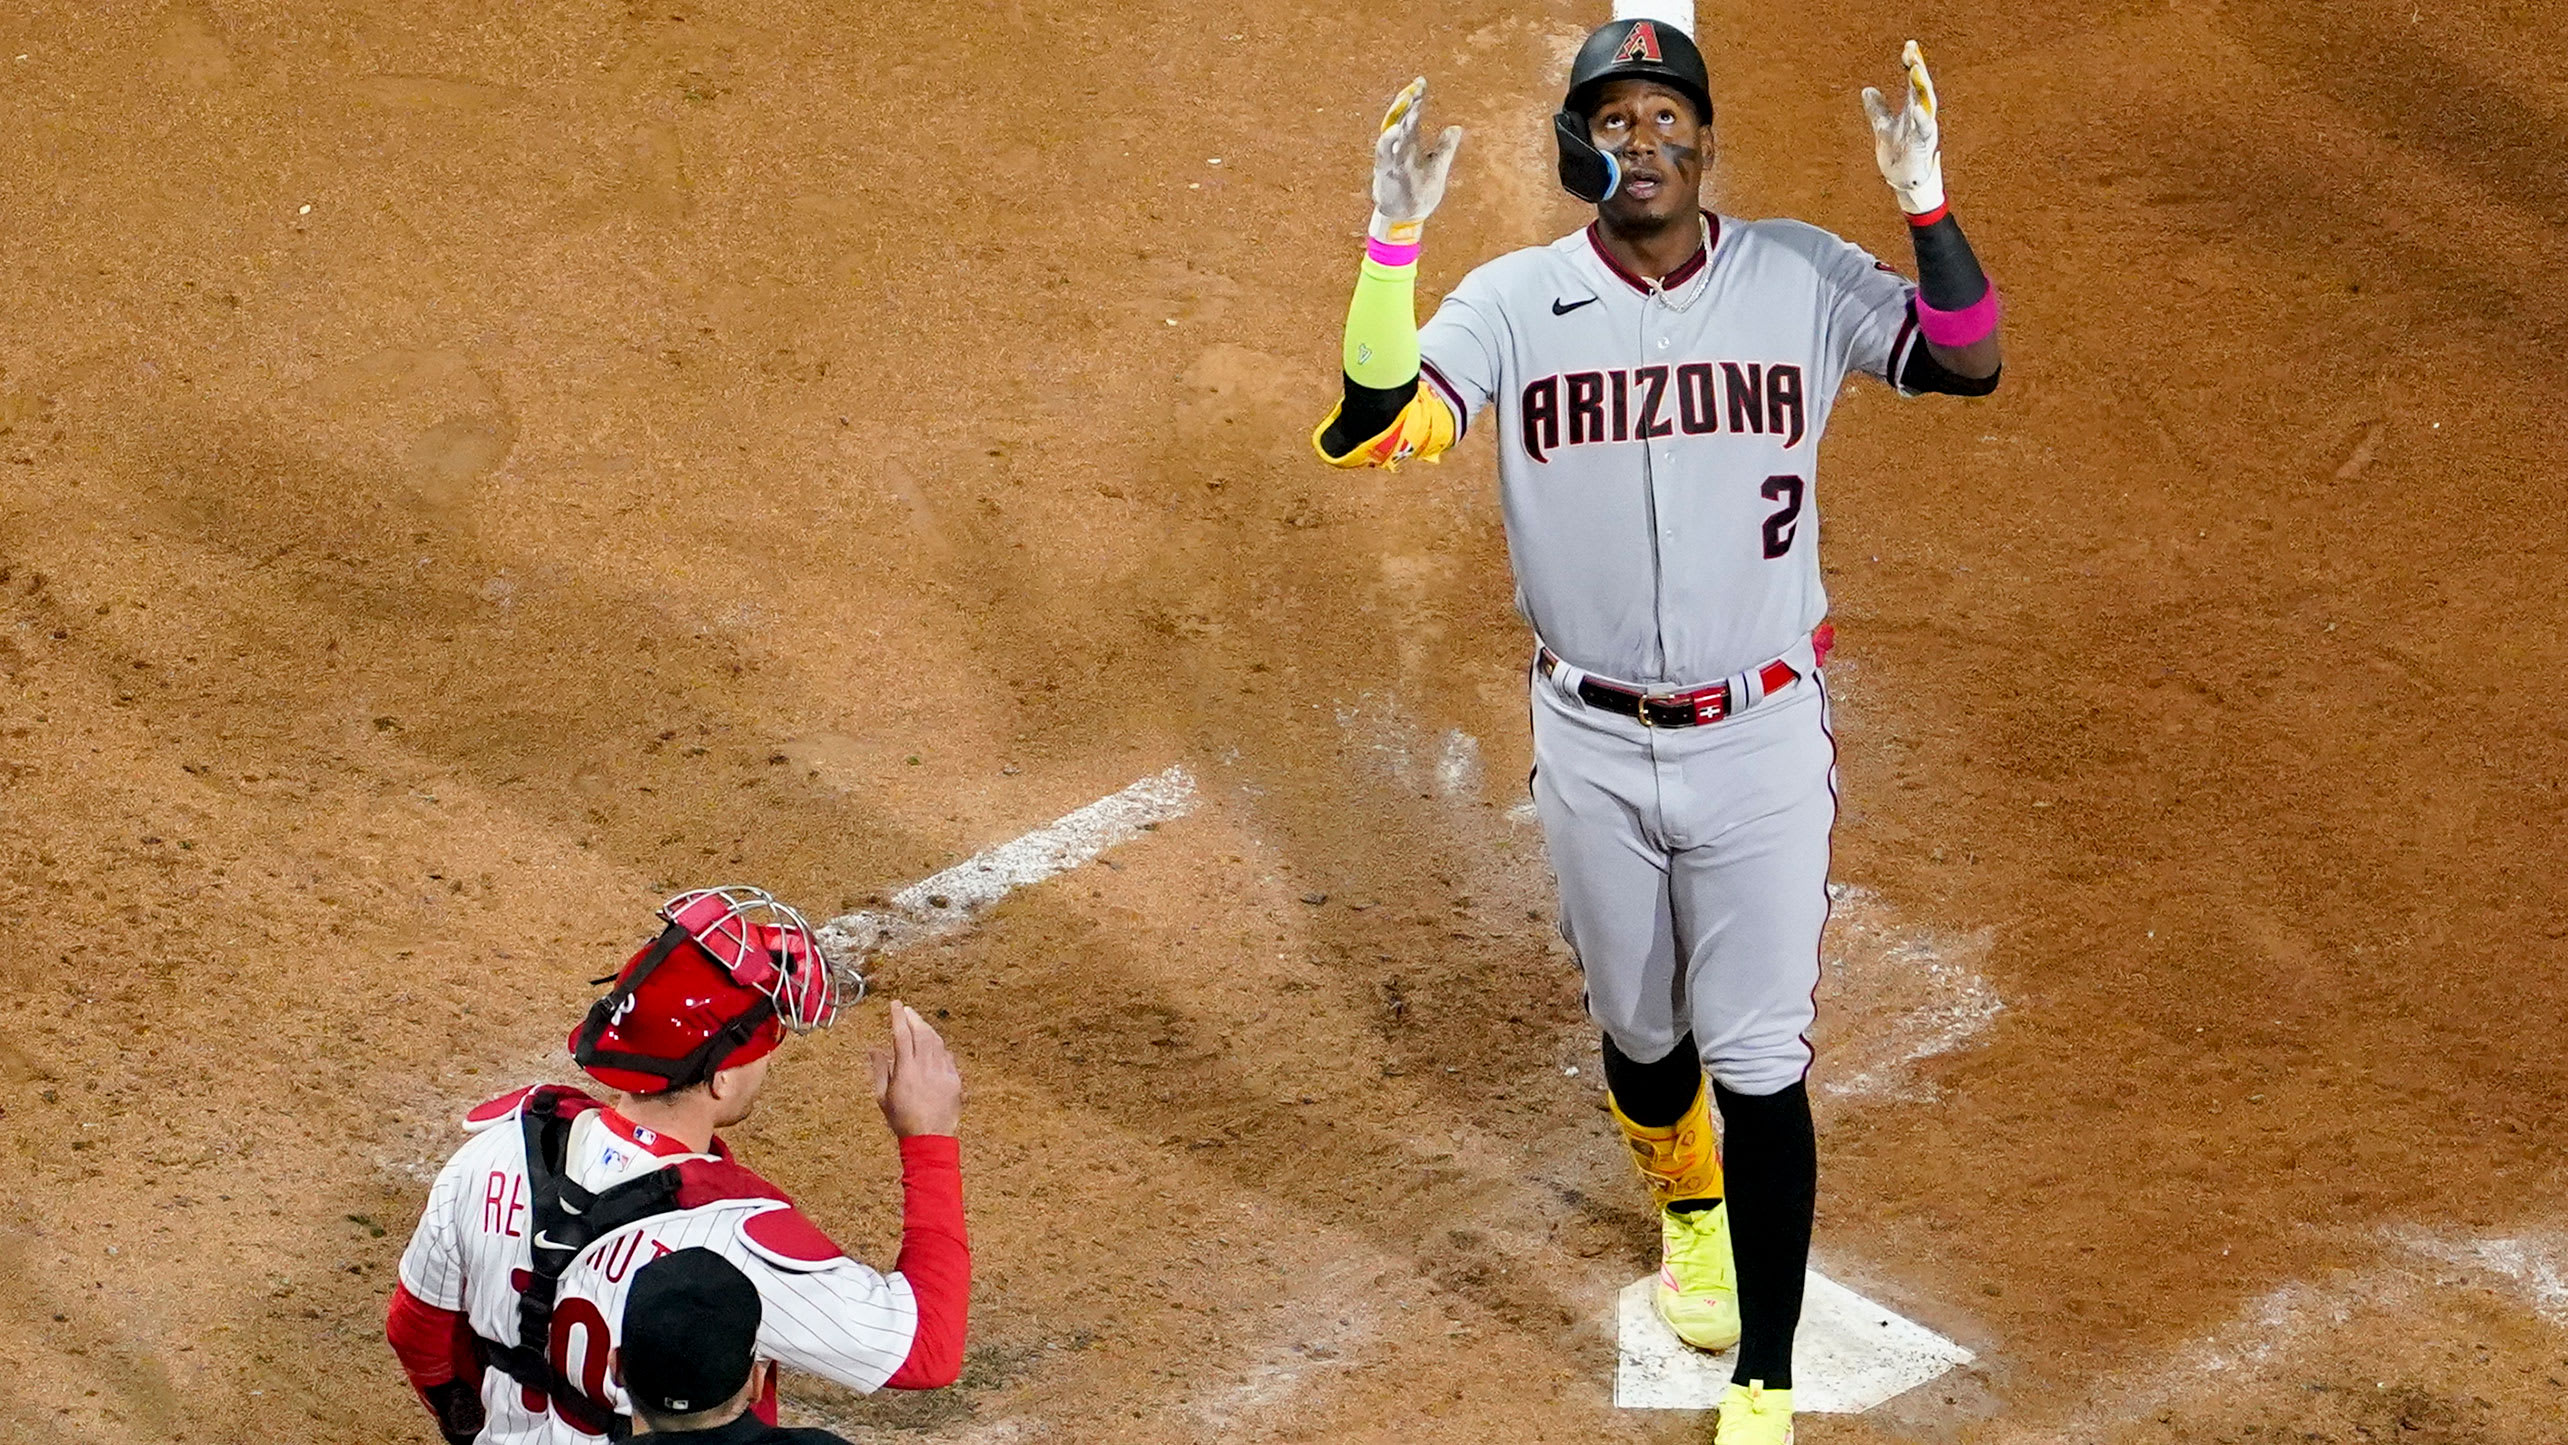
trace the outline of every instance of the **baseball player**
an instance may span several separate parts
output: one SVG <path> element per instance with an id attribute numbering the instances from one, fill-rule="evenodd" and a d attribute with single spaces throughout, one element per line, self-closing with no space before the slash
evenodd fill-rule
<path id="1" fill-rule="evenodd" d="M 1997 298 L 1943 197 L 1935 90 L 1914 41 L 1903 52 L 1908 94 L 1897 109 L 1865 90 L 1879 166 L 1907 214 L 1920 280 L 1913 284 L 1832 234 L 1791 220 L 1736 220 L 1700 205 L 1715 138 L 1707 69 L 1684 25 L 1644 15 L 1599 28 L 1578 51 L 1555 127 L 1562 184 L 1597 210 L 1594 222 L 1565 238 L 1482 264 L 1417 329 L 1412 298 L 1422 225 L 1441 199 L 1461 132 L 1422 142 L 1423 78 L 1395 99 L 1377 141 L 1373 221 L 1344 337 L 1344 396 L 1313 438 L 1331 465 L 1390 467 L 1447 450 L 1481 409 L 1494 406 L 1503 514 L 1521 610 L 1537 635 L 1529 676 L 1536 766 L 1531 784 L 1618 1122 L 1663 1217 L 1657 1310 L 1689 1344 L 1739 1352 L 1715 1437 L 1723 1445 L 1781 1445 L 1791 1439 L 1791 1359 L 1814 1209 L 1816 1148 L 1805 1084 L 1836 793 L 1822 664 L 1831 641 L 1816 550 L 1816 452 L 1841 381 L 1860 373 L 1906 394 L 1986 395 L 1998 382 Z M 1702 1080 L 1723 1118 L 1717 1145 Z"/>
<path id="2" fill-rule="evenodd" d="M 840 1006 L 834 978 L 804 917 L 760 889 L 733 887 L 681 893 L 661 908 L 662 932 L 629 960 L 569 1039 L 574 1059 L 613 1094 L 605 1103 L 569 1087 L 531 1086 L 486 1102 L 465 1118 L 472 1137 L 440 1173 L 402 1261 L 386 1329 L 405 1371 L 450 1443 L 565 1445 L 630 1435 L 630 1405 L 610 1366 L 627 1293 L 639 1265 L 690 1246 L 713 1251 L 746 1273 L 760 1296 L 757 1355 L 864 1391 L 951 1385 L 963 1357 L 970 1270 L 959 1174 L 960 1073 L 935 1031 L 911 1009 L 893 1005 L 891 1050 L 874 1056 L 875 1092 L 903 1159 L 903 1239 L 895 1272 L 886 1276 L 845 1255 L 776 1188 L 736 1161 L 716 1132 L 748 1118 L 784 1035 L 829 1025 Z M 754 1413 L 772 1425 L 776 1403 L 771 1371 Z"/>

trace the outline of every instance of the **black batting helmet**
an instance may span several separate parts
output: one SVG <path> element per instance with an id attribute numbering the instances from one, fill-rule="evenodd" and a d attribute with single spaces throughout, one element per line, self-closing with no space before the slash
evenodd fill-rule
<path id="1" fill-rule="evenodd" d="M 1603 86 L 1617 79 L 1644 79 L 1663 84 L 1685 96 L 1696 108 L 1700 119 L 1709 122 L 1713 113 L 1707 66 L 1692 39 L 1676 27 L 1651 18 L 1614 21 L 1590 34 L 1573 61 L 1567 94 L 1554 122 L 1560 153 L 1559 173 L 1563 186 L 1580 199 L 1594 205 L 1610 197 L 1619 186 L 1620 169 L 1614 158 L 1591 144 L 1587 119 Z"/>

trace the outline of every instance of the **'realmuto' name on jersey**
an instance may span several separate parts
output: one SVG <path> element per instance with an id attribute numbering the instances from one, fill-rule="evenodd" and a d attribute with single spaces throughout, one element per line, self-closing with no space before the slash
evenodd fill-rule
<path id="1" fill-rule="evenodd" d="M 1701 436 L 1728 433 L 1778 436 L 1786 450 L 1800 444 L 1805 432 L 1803 368 L 1799 364 L 1728 361 L 1698 361 L 1667 365 L 1560 373 L 1534 379 L 1523 387 L 1519 411 L 1521 439 L 1525 453 L 1537 463 L 1549 463 L 1549 453 L 1565 446 L 1652 440 L 1676 435 Z"/>

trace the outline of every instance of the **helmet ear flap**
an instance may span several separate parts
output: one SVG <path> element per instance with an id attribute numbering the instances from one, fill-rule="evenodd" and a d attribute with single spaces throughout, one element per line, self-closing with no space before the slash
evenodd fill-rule
<path id="1" fill-rule="evenodd" d="M 1591 142 L 1585 117 L 1565 108 L 1555 113 L 1555 133 L 1559 151 L 1558 175 L 1563 188 L 1583 202 L 1594 205 L 1609 199 L 1619 187 L 1619 164 L 1612 154 L 1598 148 Z"/>

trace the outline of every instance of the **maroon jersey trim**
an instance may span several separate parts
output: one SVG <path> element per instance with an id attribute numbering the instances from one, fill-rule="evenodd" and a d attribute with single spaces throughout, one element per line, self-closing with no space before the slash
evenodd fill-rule
<path id="1" fill-rule="evenodd" d="M 1689 259 L 1660 280 L 1659 287 L 1663 290 L 1679 286 L 1690 280 L 1706 266 L 1720 239 L 1720 219 L 1711 213 L 1703 212 L 1704 222 L 1709 229 L 1706 243 Z M 1593 252 L 1609 271 L 1636 291 L 1646 294 L 1652 289 L 1647 280 L 1632 273 L 1613 257 L 1602 244 L 1599 223 L 1592 223 L 1585 229 Z"/>

